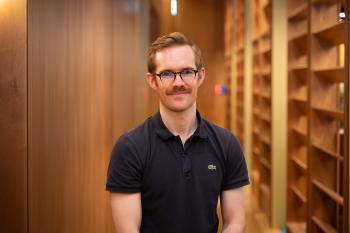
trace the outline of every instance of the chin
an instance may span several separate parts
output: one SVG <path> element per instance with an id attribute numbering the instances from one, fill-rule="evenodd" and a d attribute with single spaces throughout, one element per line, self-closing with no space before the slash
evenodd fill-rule
<path id="1" fill-rule="evenodd" d="M 192 104 L 187 104 L 185 105 L 163 105 L 164 107 L 165 108 L 171 111 L 176 112 L 181 112 L 185 111 L 189 109 L 194 105 Z"/>
<path id="2" fill-rule="evenodd" d="M 183 112 L 191 108 L 193 108 L 194 105 L 195 107 L 195 100 L 191 99 L 183 99 L 179 100 L 167 99 L 160 99 L 160 102 L 163 108 L 174 112 Z"/>

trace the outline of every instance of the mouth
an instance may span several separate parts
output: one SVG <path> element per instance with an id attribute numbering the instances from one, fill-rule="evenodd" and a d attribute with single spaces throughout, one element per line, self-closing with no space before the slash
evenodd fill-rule
<path id="1" fill-rule="evenodd" d="M 186 91 L 181 91 L 179 92 L 175 92 L 169 93 L 169 95 L 173 96 L 187 94 L 189 93 Z"/>

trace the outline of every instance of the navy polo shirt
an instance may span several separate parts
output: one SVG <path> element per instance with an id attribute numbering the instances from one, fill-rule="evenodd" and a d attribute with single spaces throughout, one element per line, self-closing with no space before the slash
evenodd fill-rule
<path id="1" fill-rule="evenodd" d="M 217 233 L 218 219 L 216 211 L 218 197 L 223 190 L 237 188 L 249 184 L 247 169 L 245 160 L 238 141 L 228 130 L 219 127 L 201 118 L 200 114 L 197 112 L 198 127 L 192 136 L 183 145 L 179 136 L 173 135 L 166 127 L 162 121 L 160 113 L 158 112 L 153 116 L 147 119 L 144 123 L 120 137 L 113 149 L 109 166 L 106 189 L 112 192 L 134 193 L 139 191 L 141 195 L 142 210 L 141 233 Z"/>

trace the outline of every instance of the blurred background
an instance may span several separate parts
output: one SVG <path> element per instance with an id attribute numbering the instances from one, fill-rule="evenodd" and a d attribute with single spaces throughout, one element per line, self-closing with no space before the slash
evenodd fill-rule
<path id="1" fill-rule="evenodd" d="M 344 0 L 85 0 L 0 0 L 0 233 L 81 233 L 114 232 L 109 201 L 109 193 L 105 191 L 107 168 L 113 143 L 124 132 L 141 123 L 158 109 L 157 98 L 147 85 L 145 78 L 148 45 L 159 36 L 178 30 L 193 40 L 201 49 L 206 70 L 206 81 L 199 91 L 198 108 L 204 118 L 230 130 L 239 138 L 247 160 L 252 184 L 246 188 L 247 200 L 247 233 L 266 232 L 349 232 L 349 18 L 349 2 Z"/>

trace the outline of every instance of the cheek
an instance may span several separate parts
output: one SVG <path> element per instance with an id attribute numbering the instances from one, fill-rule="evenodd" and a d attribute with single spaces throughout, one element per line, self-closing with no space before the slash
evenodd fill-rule
<path id="1" fill-rule="evenodd" d="M 166 96 L 167 88 L 164 88 L 160 86 L 158 86 L 157 90 L 157 94 L 160 98 L 164 99 L 167 95 Z"/>

